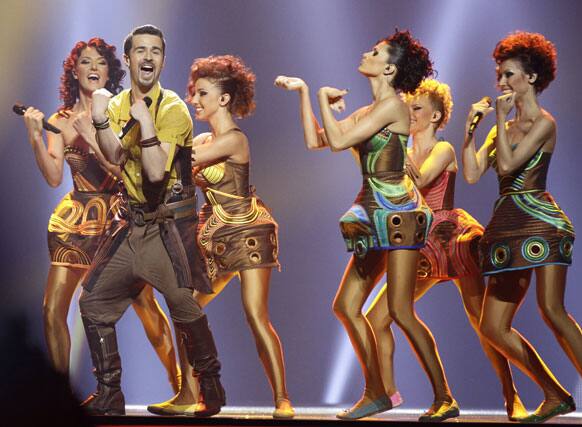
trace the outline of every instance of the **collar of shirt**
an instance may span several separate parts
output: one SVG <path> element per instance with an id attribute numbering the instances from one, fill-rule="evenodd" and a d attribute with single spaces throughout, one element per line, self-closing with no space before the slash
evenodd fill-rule
<path id="1" fill-rule="evenodd" d="M 120 116 L 120 120 L 123 124 L 131 119 L 130 109 L 132 102 L 131 89 L 124 94 L 125 95 L 121 101 Z M 154 115 L 155 111 L 161 91 L 161 85 L 158 81 L 150 90 L 144 97 L 147 96 L 151 98 L 152 102 L 149 108 L 150 114 Z"/>

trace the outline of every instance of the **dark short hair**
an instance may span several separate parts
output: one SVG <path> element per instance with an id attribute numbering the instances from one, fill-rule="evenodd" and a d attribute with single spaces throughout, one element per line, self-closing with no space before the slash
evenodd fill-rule
<path id="1" fill-rule="evenodd" d="M 405 93 L 411 93 L 415 91 L 423 80 L 434 74 L 432 61 L 429 56 L 429 51 L 418 40 L 413 38 L 409 30 L 400 31 L 396 28 L 395 33 L 383 39 L 387 44 L 390 57 L 390 62 L 396 65 L 397 69 L 397 73 L 393 82 L 393 87 Z"/>
<path id="2" fill-rule="evenodd" d="M 517 60 L 521 65 L 526 74 L 537 74 L 537 80 L 533 83 L 536 93 L 540 93 L 554 80 L 557 70 L 557 57 L 555 45 L 540 33 L 518 32 L 514 32 L 496 44 L 493 54 L 493 57 L 498 65 L 509 59 Z"/>
<path id="3" fill-rule="evenodd" d="M 124 54 L 128 56 L 132 46 L 132 42 L 133 36 L 144 34 L 154 35 L 159 37 L 162 42 L 162 50 L 165 55 L 165 49 L 166 43 L 162 32 L 159 28 L 155 26 L 150 24 L 146 24 L 135 28 L 127 35 L 124 41 Z"/>

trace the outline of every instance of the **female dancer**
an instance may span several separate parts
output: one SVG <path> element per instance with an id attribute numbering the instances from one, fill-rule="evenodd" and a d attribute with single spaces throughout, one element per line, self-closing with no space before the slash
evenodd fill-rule
<path id="1" fill-rule="evenodd" d="M 192 155 L 193 173 L 197 182 L 205 192 L 206 203 L 201 209 L 198 239 L 212 283 L 213 294 L 198 294 L 196 298 L 203 308 L 219 294 L 236 274 L 240 277 L 242 301 L 248 323 L 255 338 L 257 349 L 273 390 L 275 405 L 274 418 L 291 418 L 295 415 L 286 388 L 284 360 L 281 342 L 269 320 L 268 301 L 271 268 L 279 266 L 278 259 L 277 224 L 264 204 L 254 193 L 249 183 L 250 152 L 247 138 L 237 125 L 233 117 L 243 118 L 251 114 L 255 108 L 254 97 L 255 76 L 239 57 L 228 55 L 195 59 L 192 66 L 188 89 L 188 99 L 195 109 L 195 118 L 209 123 L 211 132 L 201 134 L 194 138 Z M 151 412 L 169 415 L 190 414 L 200 411 L 196 407 L 197 398 L 192 392 L 191 375 L 186 375 L 187 367 L 183 366 L 184 375 L 182 388 L 179 394 L 169 401 L 147 407 Z"/>
<path id="2" fill-rule="evenodd" d="M 420 299 L 435 283 L 452 280 L 459 290 L 469 321 L 478 334 L 485 352 L 491 361 L 503 387 L 507 412 L 511 421 L 528 416 L 514 386 L 511 372 L 507 360 L 479 335 L 479 322 L 485 286 L 478 264 L 478 243 L 483 233 L 483 227 L 463 209 L 453 209 L 456 173 L 458 169 L 454 148 L 449 142 L 436 140 L 436 132 L 446 126 L 451 114 L 453 104 L 449 86 L 431 79 L 423 81 L 414 94 L 405 97 L 410 109 L 411 121 L 412 148 L 408 153 L 408 169 L 434 215 L 425 247 L 421 249 L 414 300 Z M 366 314 L 376 336 L 383 382 L 394 407 L 401 404 L 402 400 L 395 386 L 393 367 L 394 339 L 390 327 L 392 322 L 384 300 L 386 291 L 385 285 Z"/>
<path id="3" fill-rule="evenodd" d="M 74 189 L 63 198 L 50 217 L 48 228 L 48 241 L 51 261 L 44 299 L 44 326 L 49 358 L 54 368 L 62 374 L 68 375 L 70 352 L 70 337 L 66 320 L 72 296 L 78 283 L 89 266 L 97 248 L 101 236 L 110 224 L 112 216 L 110 211 L 116 209 L 117 178 L 120 168 L 108 163 L 103 156 L 96 142 L 90 118 L 91 97 L 94 90 L 105 87 L 114 94 L 121 89 L 120 82 L 125 74 L 115 54 L 115 47 L 108 44 L 101 38 L 92 38 L 88 42 L 78 41 L 63 64 L 64 71 L 61 80 L 60 94 L 63 104 L 59 111 L 50 117 L 49 122 L 61 130 L 61 134 L 47 132 L 48 146 L 44 143 L 42 132 L 43 113 L 32 107 L 28 108 L 24 116 L 29 139 L 39 168 L 50 187 L 57 187 L 62 181 L 64 161 L 68 163 L 71 169 Z M 136 298 L 133 306 L 141 320 L 147 335 L 168 373 L 173 390 L 179 390 L 180 375 L 175 356 L 169 322 L 154 297 L 152 288 L 148 286 Z"/>
<path id="4" fill-rule="evenodd" d="M 500 197 L 495 204 L 494 211 L 480 244 L 483 263 L 483 274 L 489 276 L 480 326 L 482 334 L 501 352 L 542 388 L 545 399 L 535 412 L 523 420 L 527 422 L 542 422 L 552 417 L 576 410 L 571 396 L 558 382 L 529 342 L 512 327 L 512 320 L 523 301 L 530 282 L 532 270 L 536 273 L 537 298 L 540 312 L 577 370 L 582 375 L 582 332 L 574 319 L 565 311 L 564 304 L 567 266 L 571 264 L 574 231 L 571 222 L 545 189 L 548 167 L 556 142 L 556 126 L 553 117 L 539 106 L 538 96 L 556 76 L 556 53 L 554 45 L 541 34 L 517 32 L 500 41 L 495 48 L 493 56 L 497 64 L 498 87 L 503 93 L 496 101 L 496 123 L 478 153 L 468 127 L 477 112 L 486 114 L 493 110 L 484 102 L 474 103 L 467 119 L 465 144 L 463 151 L 464 176 L 469 183 L 476 183 L 490 165 L 495 169 L 499 176 Z M 507 121 L 507 116 L 514 106 L 516 111 L 515 118 Z"/>
<path id="5" fill-rule="evenodd" d="M 359 359 L 365 378 L 365 390 L 361 399 L 350 409 L 337 415 L 342 419 L 358 419 L 391 409 L 392 405 L 382 381 L 374 334 L 362 311 L 362 307 L 380 277 L 387 272 L 388 277 L 387 302 L 390 315 L 406 334 L 431 382 L 436 397 L 430 409 L 420 417 L 420 421 L 438 421 L 457 416 L 459 411 L 449 389 L 432 334 L 416 316 L 413 306 L 413 299 L 419 248 L 423 246 L 432 214 L 413 183 L 404 173 L 405 150 L 410 119 L 407 105 L 401 99 L 398 92 L 411 93 L 433 71 L 428 51 L 406 31 L 396 33 L 376 44 L 371 51 L 363 55 L 359 70 L 370 81 L 374 103 L 360 109 L 341 122 L 335 121 L 331 109 L 342 110 L 345 106 L 343 98 L 347 91 L 328 87 L 320 88 L 318 95 L 324 131 L 319 126 L 312 112 L 307 85 L 301 79 L 279 76 L 274 83 L 288 90 L 299 90 L 302 121 L 307 149 L 329 147 L 333 152 L 352 148 L 361 165 L 364 185 L 353 206 L 340 220 L 340 227 L 349 251 L 355 252 L 348 264 L 333 305 L 334 311 L 346 329 Z"/>

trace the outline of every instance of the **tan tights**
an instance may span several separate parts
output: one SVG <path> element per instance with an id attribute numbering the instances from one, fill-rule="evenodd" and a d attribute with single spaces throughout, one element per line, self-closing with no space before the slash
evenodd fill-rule
<path id="1" fill-rule="evenodd" d="M 560 384 L 532 346 L 519 332 L 512 328 L 512 321 L 517 311 L 523 302 L 531 280 L 531 269 L 497 274 L 490 277 L 486 292 L 480 326 L 481 333 L 502 353 L 543 389 L 546 403 L 551 406 L 565 399 L 569 394 Z M 556 336 L 560 344 L 580 374 L 581 373 L 582 349 L 582 336 L 580 328 L 572 317 L 564 309 L 564 295 L 566 280 L 566 266 L 550 265 L 536 268 L 538 306 L 544 319 Z"/>
<path id="2" fill-rule="evenodd" d="M 432 385 L 436 402 L 453 401 L 434 339 L 428 328 L 417 316 L 413 308 L 418 255 L 418 250 L 394 250 L 392 251 L 371 251 L 362 260 L 353 256 L 348 264 L 333 304 L 334 312 L 346 329 L 359 360 L 365 379 L 365 389 L 364 394 L 356 406 L 365 404 L 386 394 L 381 372 L 375 335 L 370 324 L 362 312 L 363 305 L 383 274 L 387 271 L 387 311 L 404 333 L 415 352 Z"/>
<path id="3" fill-rule="evenodd" d="M 516 401 L 517 392 L 514 385 L 511 371 L 507 359 L 493 347 L 482 336 L 479 330 L 479 323 L 485 287 L 482 276 L 478 274 L 453 280 L 461 296 L 466 313 L 471 325 L 477 333 L 484 351 L 491 362 L 500 380 L 507 405 L 508 412 L 513 413 L 514 406 L 521 406 L 521 401 Z M 386 286 L 384 286 L 370 307 L 366 315 L 374 331 L 377 341 L 377 346 L 384 387 L 390 396 L 398 390 L 395 384 L 393 365 L 394 345 L 394 339 L 391 329 L 392 319 L 389 314 L 386 299 Z M 422 298 L 427 291 L 441 281 L 437 279 L 417 279 L 414 297 L 415 302 Z M 518 407 L 517 411 L 523 409 Z"/>
<path id="4" fill-rule="evenodd" d="M 258 354 L 272 388 L 275 403 L 280 400 L 288 398 L 286 386 L 283 350 L 280 340 L 269 319 L 268 306 L 269 288 L 271 268 L 262 268 L 241 271 L 239 275 L 241 284 L 241 297 L 246 318 L 254 337 Z M 176 404 L 184 404 L 197 402 L 198 398 L 197 384 L 192 374 L 192 369 L 186 358 L 182 357 L 182 349 L 180 349 L 182 371 L 184 374 L 181 392 L 172 401 Z M 232 274 L 220 276 L 212 282 L 213 294 L 207 294 L 197 293 L 195 298 L 203 308 L 219 294 L 236 274 Z"/>

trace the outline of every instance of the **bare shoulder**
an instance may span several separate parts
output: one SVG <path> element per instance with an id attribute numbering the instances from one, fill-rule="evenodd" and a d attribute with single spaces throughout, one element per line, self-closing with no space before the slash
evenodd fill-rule
<path id="1" fill-rule="evenodd" d="M 216 138 L 216 142 L 221 142 L 219 143 L 223 144 L 242 146 L 246 146 L 248 143 L 248 139 L 246 135 L 245 135 L 243 131 L 237 129 L 233 129 L 223 134 Z"/>
<path id="2" fill-rule="evenodd" d="M 379 102 L 374 106 L 374 110 L 384 113 L 389 111 L 395 113 L 393 112 L 402 113 L 408 115 L 409 111 L 408 105 L 402 100 L 400 96 L 391 96 Z"/>
<path id="3" fill-rule="evenodd" d="M 542 109 L 542 113 L 536 120 L 536 122 L 541 122 L 543 126 L 548 126 L 550 129 L 555 130 L 556 126 L 556 122 L 554 117 L 548 112 L 547 111 Z"/>

